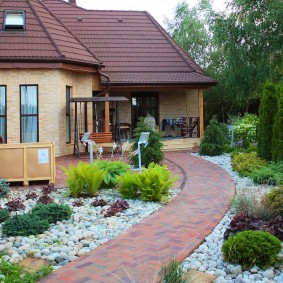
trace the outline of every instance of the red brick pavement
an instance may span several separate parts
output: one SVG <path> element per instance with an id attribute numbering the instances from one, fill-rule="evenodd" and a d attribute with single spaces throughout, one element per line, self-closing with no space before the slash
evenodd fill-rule
<path id="1" fill-rule="evenodd" d="M 235 186 L 230 176 L 218 166 L 202 159 L 191 155 L 190 152 L 166 152 L 167 163 L 178 175 L 182 176 L 179 185 L 183 187 L 182 192 L 164 208 L 110 241 L 54 272 L 40 281 L 46 283 L 68 283 L 103 282 L 107 283 L 126 282 L 136 283 L 157 282 L 160 266 L 175 256 L 180 262 L 202 243 L 203 239 L 208 235 L 221 219 L 229 207 L 235 192 Z"/>

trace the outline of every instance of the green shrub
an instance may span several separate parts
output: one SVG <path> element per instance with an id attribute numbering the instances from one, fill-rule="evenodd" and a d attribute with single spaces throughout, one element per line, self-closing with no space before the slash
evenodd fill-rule
<path id="1" fill-rule="evenodd" d="M 0 274 L 6 277 L 0 282 L 11 283 L 34 283 L 38 281 L 40 279 L 44 277 L 53 271 L 53 268 L 50 266 L 45 266 L 34 272 L 30 272 L 27 270 L 22 266 L 18 264 L 8 262 L 2 258 L 0 258 L 1 263 L 0 266 Z"/>
<path id="2" fill-rule="evenodd" d="M 250 268 L 253 266 L 258 266 L 261 268 L 266 268 L 273 264 L 278 263 L 278 254 L 281 250 L 281 241 L 269 233 L 260 231 L 244 231 L 238 233 L 234 236 L 229 237 L 224 243 L 222 247 L 223 256 L 226 261 L 234 263 L 238 263 L 246 267 Z"/>
<path id="3" fill-rule="evenodd" d="M 256 152 L 253 152 L 249 153 L 245 153 L 237 154 L 232 160 L 232 166 L 233 170 L 238 172 L 241 176 L 249 176 L 250 174 L 253 170 L 261 165 L 267 164 L 266 163 L 266 162 L 262 160 L 257 156 Z"/>
<path id="4" fill-rule="evenodd" d="M 272 157 L 272 135 L 273 127 L 275 116 L 277 109 L 277 105 L 276 88 L 274 84 L 268 81 L 264 86 L 263 94 L 261 100 L 259 110 L 259 120 L 257 136 L 258 138 L 258 153 L 259 157 L 268 161 L 271 161 Z"/>
<path id="5" fill-rule="evenodd" d="M 151 127 L 147 124 L 144 122 L 144 118 L 141 118 L 137 124 L 137 126 L 134 131 L 135 142 L 133 143 L 131 152 L 130 153 L 129 157 L 131 161 L 131 163 L 137 167 L 138 165 L 138 156 L 136 152 L 138 148 L 138 143 L 140 136 L 141 132 L 150 132 L 149 141 L 148 139 L 148 144 L 145 148 L 143 144 L 141 147 L 141 157 L 142 165 L 146 167 L 148 167 L 150 163 L 154 162 L 152 163 L 160 164 L 162 163 L 164 159 L 164 155 L 162 151 L 163 144 L 161 140 L 159 132 L 153 131 Z"/>
<path id="6" fill-rule="evenodd" d="M 49 224 L 47 220 L 46 219 L 42 219 L 35 215 L 31 213 L 26 214 L 18 215 L 17 215 L 8 219 L 4 224 L 3 227 L 3 233 L 8 236 L 24 236 L 35 235 L 40 234 L 49 229 Z"/>
<path id="7" fill-rule="evenodd" d="M 4 209 L 0 208 L 0 223 L 5 221 L 10 217 L 9 212 L 7 209 Z"/>
<path id="8" fill-rule="evenodd" d="M 281 173 L 276 172 L 269 167 L 267 166 L 260 166 L 252 171 L 250 175 L 253 180 L 256 184 L 257 184 L 278 185 L 283 184 L 283 174 Z"/>
<path id="9" fill-rule="evenodd" d="M 32 213 L 37 216 L 41 219 L 45 219 L 47 220 L 49 224 L 54 223 L 58 221 L 66 220 L 71 218 L 72 211 L 68 205 L 52 203 L 48 204 L 38 204 L 32 209 Z"/>
<path id="10" fill-rule="evenodd" d="M 102 183 L 101 188 L 112 188 L 116 186 L 117 184 L 117 177 L 122 175 L 126 173 L 130 168 L 131 167 L 127 164 L 123 162 L 119 161 L 108 161 L 100 160 L 102 161 L 97 161 L 93 164 L 101 170 L 106 172 L 104 179 Z"/>
<path id="11" fill-rule="evenodd" d="M 209 125 L 208 125 L 205 130 L 204 137 L 201 141 L 199 154 L 203 155 L 207 155 L 211 156 L 220 155 L 224 152 L 225 147 L 224 147 L 227 141 L 226 136 L 227 132 L 227 128 L 222 127 L 224 126 L 220 124 L 219 124 L 216 119 L 212 119 Z"/>
<path id="12" fill-rule="evenodd" d="M 76 167 L 72 165 L 68 168 L 62 167 L 63 171 L 67 174 L 67 184 L 69 191 L 65 194 L 68 196 L 77 197 L 84 193 L 93 196 L 96 194 L 102 183 L 107 172 L 101 170 L 94 165 L 81 162 L 79 162 Z"/>
<path id="13" fill-rule="evenodd" d="M 6 182 L 6 179 L 0 179 L 0 198 L 3 198 L 7 196 L 10 191 L 9 183 Z"/>
<path id="14" fill-rule="evenodd" d="M 161 270 L 161 282 L 166 283 L 189 283 L 189 277 L 183 269 L 179 262 L 175 259 L 172 259 L 172 260 L 163 266 Z"/>
<path id="15" fill-rule="evenodd" d="M 257 136 L 256 131 L 258 123 L 258 118 L 256 115 L 250 114 L 246 114 L 242 117 L 238 117 L 238 118 L 233 120 L 234 132 L 234 143 L 236 147 L 239 147 L 248 148 L 251 143 L 256 143 L 257 141 Z"/>
<path id="16" fill-rule="evenodd" d="M 177 177 L 171 178 L 171 174 L 169 170 L 168 170 L 166 166 L 161 166 L 157 164 L 151 163 L 148 168 L 149 169 L 143 168 L 142 173 L 138 173 L 137 177 L 136 182 L 141 195 L 141 199 L 145 201 L 160 201 L 166 198 L 168 195 L 169 190 L 177 179 Z"/>
<path id="17" fill-rule="evenodd" d="M 274 213 L 277 215 L 281 215 L 283 218 L 283 186 L 275 188 L 274 188 L 268 193 L 263 196 L 262 200 L 262 204 L 267 207 L 274 211 Z"/>
<path id="18" fill-rule="evenodd" d="M 137 199 L 139 196 L 139 189 L 136 182 L 138 175 L 139 174 L 132 172 L 134 171 L 129 171 L 117 178 L 118 186 L 118 190 L 121 195 L 125 198 L 130 199 Z"/>

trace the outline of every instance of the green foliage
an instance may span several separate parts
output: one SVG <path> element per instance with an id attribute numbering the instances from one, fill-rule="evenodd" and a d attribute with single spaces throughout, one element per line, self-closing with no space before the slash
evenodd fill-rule
<path id="1" fill-rule="evenodd" d="M 258 153 L 259 157 L 268 161 L 272 161 L 272 137 L 274 120 L 277 109 L 277 103 L 276 88 L 274 84 L 270 82 L 267 82 L 264 87 L 263 94 L 260 105 L 259 112 L 259 120 L 257 138 L 258 136 Z"/>
<path id="2" fill-rule="evenodd" d="M 282 83 L 277 87 L 278 107 L 277 111 L 276 113 L 273 127 L 272 146 L 272 160 L 275 161 L 283 161 L 283 83 Z"/>
<path id="3" fill-rule="evenodd" d="M 280 163 L 270 163 L 266 165 L 260 166 L 256 168 L 251 172 L 250 176 L 253 180 L 255 183 L 259 184 L 278 185 L 283 184 L 283 162 L 278 162 Z"/>
<path id="4" fill-rule="evenodd" d="M 5 221 L 10 217 L 9 212 L 7 209 L 4 209 L 0 208 L 0 223 Z"/>
<path id="5" fill-rule="evenodd" d="M 106 172 L 99 169 L 94 164 L 90 164 L 79 162 L 76 167 L 72 165 L 68 168 L 62 167 L 63 171 L 67 174 L 67 180 L 68 190 L 67 194 L 73 197 L 77 197 L 84 193 L 93 196 L 96 194 L 102 183 L 106 174 Z"/>
<path id="6" fill-rule="evenodd" d="M 161 166 L 157 164 L 151 163 L 147 169 L 143 167 L 142 173 L 137 173 L 138 175 L 136 181 L 138 187 L 141 195 L 141 199 L 145 201 L 160 201 L 167 197 L 169 190 L 177 179 L 177 177 L 171 178 L 171 174 L 169 170 L 168 170 L 166 166 Z"/>
<path id="7" fill-rule="evenodd" d="M 138 174 L 133 172 L 134 171 L 129 171 L 117 178 L 119 194 L 120 193 L 124 198 L 129 199 L 137 199 L 139 196 L 139 191 L 136 180 L 137 180 Z"/>
<path id="8" fill-rule="evenodd" d="M 7 196 L 10 191 L 9 183 L 6 182 L 6 179 L 0 179 L 0 198 L 3 198 Z"/>
<path id="9" fill-rule="evenodd" d="M 227 132 L 227 128 L 224 128 L 223 125 L 219 124 L 216 119 L 212 119 L 209 124 L 206 128 L 205 130 L 204 137 L 201 141 L 200 148 L 200 152 L 198 152 L 202 155 L 207 155 L 211 156 L 220 155 L 224 152 L 224 146 L 227 141 L 226 136 Z"/>
<path id="10" fill-rule="evenodd" d="M 49 229 L 49 225 L 48 220 L 44 219 L 41 219 L 37 216 L 31 213 L 26 214 L 18 215 L 12 217 L 7 220 L 6 221 L 3 226 L 3 233 L 7 236 L 24 236 L 35 235 L 40 234 Z"/>
<path id="11" fill-rule="evenodd" d="M 166 283 L 189 283 L 189 277 L 183 269 L 179 262 L 176 259 L 172 259 L 172 260 L 163 266 L 161 270 L 161 282 Z"/>
<path id="12" fill-rule="evenodd" d="M 243 117 L 239 117 L 237 118 L 233 121 L 234 129 L 234 142 L 236 147 L 240 147 L 247 148 L 249 147 L 251 143 L 256 143 L 257 141 L 257 136 L 256 131 L 258 123 L 258 117 L 255 115 L 246 113 Z"/>
<path id="13" fill-rule="evenodd" d="M 268 193 L 263 196 L 262 200 L 262 204 L 274 211 L 275 216 L 276 215 L 281 215 L 283 218 L 283 186 L 279 186 L 281 187 L 274 188 Z"/>
<path id="14" fill-rule="evenodd" d="M 38 218 L 47 220 L 49 224 L 64 220 L 70 219 L 72 212 L 69 206 L 67 205 L 61 204 L 51 203 L 49 204 L 38 204 L 32 209 L 32 213 L 36 216 L 38 216 Z"/>
<path id="15" fill-rule="evenodd" d="M 102 183 L 101 188 L 112 188 L 116 186 L 117 182 L 117 177 L 122 175 L 126 173 L 130 168 L 131 167 L 127 164 L 123 162 L 119 161 L 106 161 L 102 160 L 101 161 L 97 161 L 93 164 L 101 170 L 106 172 L 104 179 Z"/>
<path id="16" fill-rule="evenodd" d="M 44 277 L 53 271 L 53 268 L 50 266 L 45 266 L 34 272 L 30 272 L 22 266 L 18 264 L 7 262 L 4 258 L 0 258 L 0 274 L 5 276 L 5 280 L 4 278 L 1 282 L 6 283 L 34 283 L 38 281 L 40 279 Z"/>
<path id="17" fill-rule="evenodd" d="M 238 172 L 241 176 L 250 176 L 250 173 L 255 169 L 261 165 L 263 165 L 266 163 L 258 157 L 256 152 L 252 152 L 250 153 L 241 153 L 235 156 L 234 157 L 232 160 L 232 166 L 233 170 Z"/>
<path id="18" fill-rule="evenodd" d="M 273 264 L 278 263 L 278 254 L 281 250 L 281 241 L 274 236 L 267 232 L 257 231 L 244 231 L 238 233 L 234 236 L 228 238 L 224 243 L 222 247 L 223 256 L 226 261 L 234 263 L 238 263 L 246 267 L 250 268 L 253 266 L 258 266 L 261 268 L 266 268 Z"/>
<path id="19" fill-rule="evenodd" d="M 162 151 L 163 144 L 161 141 L 160 134 L 157 132 L 152 130 L 152 129 L 149 125 L 144 122 L 144 118 L 141 118 L 137 124 L 137 126 L 134 131 L 135 142 L 133 143 L 132 147 L 132 151 L 130 152 L 130 156 L 129 156 L 132 163 L 136 166 L 138 166 L 138 156 L 139 155 L 135 154 L 138 148 L 138 143 L 140 136 L 141 132 L 150 132 L 149 141 L 148 139 L 148 144 L 145 148 L 143 144 L 141 147 L 141 154 L 142 164 L 146 167 L 150 166 L 148 165 L 153 162 L 157 164 L 161 164 L 162 163 L 164 159 L 164 155 Z"/>

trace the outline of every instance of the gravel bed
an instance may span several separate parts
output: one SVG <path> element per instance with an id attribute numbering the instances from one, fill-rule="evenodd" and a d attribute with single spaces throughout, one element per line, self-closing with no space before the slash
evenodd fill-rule
<path id="1" fill-rule="evenodd" d="M 204 243 L 197 248 L 192 254 L 183 261 L 182 266 L 184 270 L 193 269 L 217 276 L 215 283 L 231 283 L 235 282 L 240 283 L 283 283 L 283 265 L 276 265 L 265 270 L 255 267 L 248 271 L 242 269 L 240 265 L 230 264 L 224 261 L 221 251 L 221 248 L 224 241 L 223 238 L 223 234 L 229 226 L 229 224 L 233 215 L 231 210 L 226 213 L 226 214 L 210 235 L 206 237 Z M 225 153 L 225 155 L 213 157 L 205 156 L 201 157 L 220 166 L 231 175 L 236 185 L 237 194 L 248 193 L 259 196 L 269 191 L 272 187 L 264 185 L 255 185 L 250 178 L 243 178 L 231 169 L 231 160 L 229 155 Z M 282 245 L 282 250 L 280 254 L 283 258 L 283 242 Z M 198 154 L 193 154 L 197 156 L 201 158 Z"/>
<path id="2" fill-rule="evenodd" d="M 90 204 L 96 199 L 102 199 L 110 203 L 122 198 L 117 191 L 110 189 L 100 191 L 98 196 L 93 198 L 80 198 L 83 202 L 83 206 L 75 207 L 71 204 L 77 199 L 63 197 L 67 189 L 61 189 L 50 194 L 57 204 L 68 204 L 71 208 L 73 213 L 71 219 L 57 222 L 56 224 L 51 224 L 50 229 L 42 234 L 35 236 L 23 237 L 19 236 L 15 237 L 5 237 L 2 232 L 2 228 L 0 223 L 0 252 L 8 253 L 3 257 L 10 262 L 18 263 L 27 257 L 33 257 L 43 259 L 50 261 L 54 268 L 56 269 L 66 264 L 87 253 L 111 239 L 115 237 L 141 221 L 164 206 L 163 204 L 152 202 L 146 202 L 139 200 L 126 200 L 131 207 L 114 216 L 105 218 L 101 210 L 107 210 L 109 205 L 102 207 L 94 207 Z M 5 203 L 15 198 L 22 198 L 26 207 L 24 211 L 16 212 L 12 212 L 11 215 L 26 213 L 30 211 L 36 204 L 36 200 L 26 200 L 25 197 L 27 191 L 9 192 L 9 199 L 0 199 L 0 207 L 4 208 Z M 181 191 L 177 189 L 173 189 L 169 191 L 169 201 Z M 36 191 L 39 196 L 41 191 Z"/>

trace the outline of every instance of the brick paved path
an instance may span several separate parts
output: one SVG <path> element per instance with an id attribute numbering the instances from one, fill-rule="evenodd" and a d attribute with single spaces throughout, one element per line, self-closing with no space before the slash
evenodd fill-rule
<path id="1" fill-rule="evenodd" d="M 71 282 L 75 283 L 94 282 L 119 282 L 146 283 L 158 281 L 158 272 L 163 263 L 168 261 L 174 256 L 180 261 L 189 255 L 203 240 L 212 230 L 222 218 L 229 206 L 235 191 L 235 186 L 230 176 L 219 167 L 200 158 L 192 156 L 189 152 L 172 152 L 166 153 L 167 163 L 181 178 L 180 184 L 183 188 L 182 192 L 164 208 L 122 234 L 58 270 L 41 280 L 40 282 L 64 283 Z"/>

